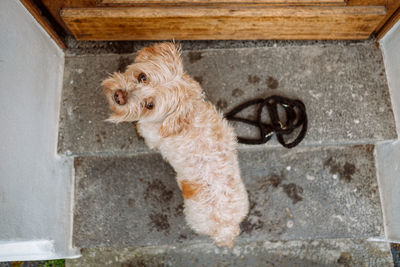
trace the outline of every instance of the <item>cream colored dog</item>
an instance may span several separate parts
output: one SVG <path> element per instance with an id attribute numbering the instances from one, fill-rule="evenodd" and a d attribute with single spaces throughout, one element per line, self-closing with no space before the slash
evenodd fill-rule
<path id="1" fill-rule="evenodd" d="M 158 149 L 166 160 L 173 166 L 177 174 L 176 178 L 184 199 L 184 212 L 188 225 L 198 233 L 211 236 L 217 245 L 232 247 L 240 231 L 239 225 L 248 213 L 249 206 L 247 193 L 241 179 L 237 156 L 237 142 L 233 129 L 211 103 L 204 100 L 204 95 L 200 85 L 185 73 L 180 55 L 180 49 L 171 43 L 162 43 L 140 50 L 137 55 L 134 64 L 128 66 L 125 73 L 115 73 L 103 82 L 104 91 L 113 113 L 108 120 L 116 123 L 137 121 L 137 130 L 144 138 L 147 145 L 151 148 Z"/>

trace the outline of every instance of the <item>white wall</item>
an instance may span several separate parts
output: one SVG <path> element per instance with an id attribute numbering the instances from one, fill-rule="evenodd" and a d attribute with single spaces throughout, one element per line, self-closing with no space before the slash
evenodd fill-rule
<path id="1" fill-rule="evenodd" d="M 400 133 L 400 21 L 398 21 L 394 27 L 384 36 L 380 42 L 380 44 L 383 54 L 385 65 L 388 82 L 392 100 L 393 109 L 395 117 L 397 128 L 397 132 Z"/>
<path id="2" fill-rule="evenodd" d="M 386 143 L 378 145 L 376 149 L 376 155 L 379 181 L 385 221 L 387 239 L 400 242 L 400 140 L 393 143 Z M 390 93 L 392 102 L 393 110 L 395 117 L 398 135 L 400 135 L 400 20 L 385 36 L 380 43 L 383 54 Z"/>
<path id="3" fill-rule="evenodd" d="M 0 7 L 0 261 L 13 260 L 61 258 L 77 255 L 71 247 L 71 213 L 72 161 L 56 156 L 56 148 L 64 59 L 63 53 L 49 37 L 33 18 L 17 0 L 0 0 Z"/>

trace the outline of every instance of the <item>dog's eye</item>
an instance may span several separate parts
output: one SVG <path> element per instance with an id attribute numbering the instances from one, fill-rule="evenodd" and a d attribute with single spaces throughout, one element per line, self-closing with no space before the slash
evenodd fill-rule
<path id="1" fill-rule="evenodd" d="M 146 104 L 146 108 L 150 110 L 153 109 L 154 105 L 153 102 L 150 102 Z"/>
<path id="2" fill-rule="evenodd" d="M 142 73 L 140 73 L 138 77 L 138 82 L 142 83 L 140 82 L 146 82 L 147 81 L 147 77 L 146 74 Z"/>

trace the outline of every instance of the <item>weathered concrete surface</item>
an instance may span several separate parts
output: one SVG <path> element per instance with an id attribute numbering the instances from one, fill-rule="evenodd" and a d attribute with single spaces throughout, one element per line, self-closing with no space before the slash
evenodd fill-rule
<path id="1" fill-rule="evenodd" d="M 82 258 L 66 261 L 66 267 L 84 267 L 89 266 L 93 267 L 114 266 L 177 266 L 203 266 L 207 267 L 222 266 L 264 266 L 268 267 L 277 266 L 281 267 L 342 266 L 358 266 L 384 267 L 393 266 L 393 261 L 388 244 L 382 243 L 374 243 L 363 240 L 340 239 L 326 240 L 262 242 L 253 242 L 246 244 L 238 244 L 231 250 L 216 247 L 210 244 L 196 244 L 172 246 L 114 249 L 110 248 L 88 249 L 82 249 Z"/>
<path id="2" fill-rule="evenodd" d="M 288 40 L 197 40 L 195 41 L 185 40 L 178 41 L 184 50 L 198 50 L 221 49 L 255 48 L 262 47 L 274 47 L 308 45 L 337 45 L 346 46 L 350 44 L 358 43 L 363 41 L 325 40 L 298 40 L 294 41 Z M 150 45 L 154 44 L 154 41 L 81 41 L 77 40 L 72 36 L 67 36 L 66 41 L 67 46 L 66 55 L 70 55 L 75 56 L 75 55 L 100 54 L 111 54 L 109 53 L 123 54 L 134 53 L 141 49 Z"/>
<path id="3" fill-rule="evenodd" d="M 184 52 L 184 61 L 187 72 L 200 82 L 208 98 L 224 112 L 249 99 L 277 94 L 304 100 L 309 118 L 309 131 L 301 145 L 373 143 L 378 140 L 395 139 L 396 133 L 381 53 L 372 42 L 360 42 L 346 45 L 326 44 L 295 46 L 191 51 Z M 75 154 L 115 153 L 122 152 L 129 154 L 148 152 L 142 140 L 139 139 L 132 125 L 128 123 L 116 125 L 104 122 L 109 112 L 100 85 L 101 81 L 114 71 L 124 70 L 125 66 L 133 61 L 135 55 L 100 55 L 70 56 L 66 57 L 63 98 L 60 122 L 59 145 L 59 153 Z M 245 127 L 237 130 L 241 134 L 247 134 L 249 130 Z"/>
<path id="4" fill-rule="evenodd" d="M 249 194 L 251 208 L 250 213 L 241 226 L 242 232 L 238 240 L 243 242 L 252 241 L 336 238 L 365 238 L 383 236 L 383 224 L 373 156 L 373 146 L 364 146 L 327 148 L 315 147 L 302 147 L 290 150 L 282 149 L 258 149 L 246 150 L 239 153 L 242 176 Z M 157 153 L 128 157 L 78 157 L 75 161 L 76 175 L 73 241 L 76 247 L 121 247 L 171 245 L 192 242 L 210 242 L 208 238 L 197 235 L 186 226 L 182 212 L 183 204 L 181 194 L 176 184 L 173 170 Z"/>

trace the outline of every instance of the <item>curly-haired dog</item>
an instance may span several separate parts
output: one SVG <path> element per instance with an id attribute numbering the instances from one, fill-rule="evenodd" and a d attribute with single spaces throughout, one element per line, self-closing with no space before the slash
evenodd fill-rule
<path id="1" fill-rule="evenodd" d="M 239 225 L 248 213 L 249 206 L 247 193 L 241 179 L 237 156 L 237 141 L 233 129 L 211 103 L 204 100 L 204 95 L 200 85 L 184 72 L 182 60 L 180 56 L 180 49 L 171 43 L 162 43 L 140 50 L 137 55 L 133 64 L 127 67 L 126 72 L 122 73 L 115 73 L 109 78 L 103 81 L 104 91 L 113 113 L 108 120 L 116 123 L 137 121 L 137 130 L 144 138 L 146 143 L 149 147 L 158 149 L 166 160 L 172 165 L 177 174 L 176 178 L 184 199 L 184 212 L 188 225 L 198 233 L 211 236 L 217 245 L 232 247 L 240 231 Z"/>

